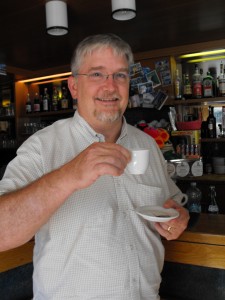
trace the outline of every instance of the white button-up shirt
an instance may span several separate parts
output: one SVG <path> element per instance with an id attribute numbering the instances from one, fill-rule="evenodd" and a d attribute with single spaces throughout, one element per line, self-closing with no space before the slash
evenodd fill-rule
<path id="1" fill-rule="evenodd" d="M 101 177 L 93 184 L 87 188 L 75 192 L 67 200 L 55 213 L 46 224 L 42 226 L 35 236 L 35 244 L 33 261 L 34 265 L 33 283 L 35 300 L 87 300 L 91 299 L 102 300 L 159 300 L 158 291 L 161 279 L 160 273 L 163 267 L 164 255 L 164 249 L 160 237 L 152 224 L 136 214 L 133 209 L 142 205 L 163 205 L 166 199 L 178 194 L 177 201 L 181 199 L 180 191 L 167 174 L 165 161 L 158 147 L 153 139 L 138 129 L 127 124 L 124 119 L 121 134 L 117 142 L 127 148 L 150 148 L 150 163 L 148 169 L 144 175 L 131 175 L 125 171 L 123 175 L 116 177 L 106 175 Z M 19 148 L 16 158 L 9 163 L 4 177 L 0 183 L 0 189 L 1 193 L 14 190 L 23 186 L 69 161 L 92 143 L 97 141 L 104 142 L 104 136 L 95 132 L 76 111 L 73 118 L 58 121 L 33 135 Z"/>

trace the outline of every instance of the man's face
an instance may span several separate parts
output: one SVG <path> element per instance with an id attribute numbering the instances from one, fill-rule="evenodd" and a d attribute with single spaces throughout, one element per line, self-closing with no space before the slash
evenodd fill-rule
<path id="1" fill-rule="evenodd" d="M 100 128 L 103 126 L 107 126 L 116 122 L 121 122 L 121 118 L 127 106 L 129 94 L 129 79 L 122 83 L 114 80 L 112 76 L 110 76 L 106 79 L 100 82 L 95 82 L 90 77 L 81 75 L 74 78 L 70 78 L 69 85 L 72 96 L 78 99 L 78 110 L 81 116 L 94 128 Z M 95 50 L 92 54 L 85 57 L 78 74 L 87 74 L 100 72 L 105 75 L 120 72 L 123 74 L 128 74 L 128 65 L 127 61 L 124 57 L 113 54 L 112 48 L 107 48 L 103 49 Z"/>

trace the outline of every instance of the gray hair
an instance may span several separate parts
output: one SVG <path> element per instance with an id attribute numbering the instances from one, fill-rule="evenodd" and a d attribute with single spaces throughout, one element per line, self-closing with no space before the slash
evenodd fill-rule
<path id="1" fill-rule="evenodd" d="M 133 54 L 131 48 L 128 43 L 123 40 L 118 36 L 110 33 L 111 34 L 101 34 L 89 36 L 79 43 L 74 52 L 72 57 L 71 64 L 71 70 L 73 75 L 74 75 L 79 72 L 79 69 L 86 55 L 89 54 L 98 49 L 103 49 L 109 47 L 113 49 L 113 51 L 116 55 L 123 56 L 126 58 L 129 66 L 134 63 L 133 62 Z"/>

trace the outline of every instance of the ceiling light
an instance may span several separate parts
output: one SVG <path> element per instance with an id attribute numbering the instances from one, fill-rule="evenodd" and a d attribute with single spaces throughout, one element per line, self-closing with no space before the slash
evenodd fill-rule
<path id="1" fill-rule="evenodd" d="M 115 20 L 124 21 L 132 19 L 136 16 L 136 5 L 135 0 L 111 0 L 112 8 L 112 16 Z"/>
<path id="2" fill-rule="evenodd" d="M 28 79 L 23 80 L 19 80 L 19 82 L 26 83 L 31 82 L 35 82 L 43 80 L 57 78 L 61 77 L 70 76 L 71 74 L 71 72 L 64 72 L 66 73 L 62 73 L 51 75 L 39 77 Z"/>
<path id="3" fill-rule="evenodd" d="M 196 63 L 215 60 L 220 60 L 225 58 L 225 56 L 223 55 L 220 56 L 204 57 L 197 59 L 193 59 L 186 61 L 189 63 Z"/>
<path id="4" fill-rule="evenodd" d="M 46 26 L 47 32 L 48 34 L 57 36 L 64 35 L 68 33 L 68 27 L 67 10 L 67 6 L 65 1 L 57 0 L 51 0 L 46 2 L 45 6 L 46 12 Z"/>
<path id="5" fill-rule="evenodd" d="M 188 58 L 202 56 L 206 56 L 218 54 L 223 53 L 225 53 L 225 49 L 219 49 L 217 50 L 206 51 L 200 52 L 192 53 L 181 55 L 180 58 Z"/>

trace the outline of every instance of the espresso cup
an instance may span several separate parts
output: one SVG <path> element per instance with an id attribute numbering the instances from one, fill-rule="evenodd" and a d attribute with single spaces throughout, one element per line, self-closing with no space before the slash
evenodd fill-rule
<path id="1" fill-rule="evenodd" d="M 188 198 L 187 194 L 183 193 L 178 193 L 174 195 L 173 194 L 172 199 L 173 199 L 177 202 L 182 206 L 185 206 L 183 205 L 187 204 L 188 200 Z"/>
<path id="2" fill-rule="evenodd" d="M 140 174 L 144 174 L 148 168 L 150 156 L 150 150 L 146 149 L 134 149 L 129 151 L 131 151 L 131 161 L 128 163 L 127 168 L 128 172 L 131 174 L 137 175 Z"/>
<path id="3" fill-rule="evenodd" d="M 187 204 L 188 200 L 188 195 L 184 193 L 182 195 L 183 197 L 180 204 L 183 206 L 186 204 Z"/>

